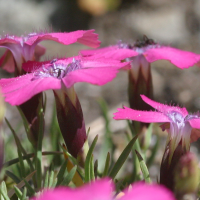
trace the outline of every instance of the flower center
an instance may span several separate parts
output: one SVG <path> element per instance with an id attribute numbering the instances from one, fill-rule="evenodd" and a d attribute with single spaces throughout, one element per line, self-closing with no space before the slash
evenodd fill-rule
<path id="1" fill-rule="evenodd" d="M 171 111 L 173 112 L 170 112 L 168 116 L 169 116 L 169 117 L 173 122 L 174 123 L 178 126 L 178 128 L 184 127 L 185 123 L 185 118 L 182 116 L 183 115 L 175 111 Z"/>
<path id="2" fill-rule="evenodd" d="M 60 79 L 64 78 L 67 74 L 73 71 L 77 70 L 81 68 L 81 64 L 79 60 L 72 59 L 74 60 L 72 62 L 68 64 L 64 63 L 61 63 L 57 62 L 57 59 L 53 59 L 49 64 L 45 65 L 44 65 L 40 68 L 34 72 L 34 78 L 32 80 L 38 79 L 39 78 L 52 77 Z"/>

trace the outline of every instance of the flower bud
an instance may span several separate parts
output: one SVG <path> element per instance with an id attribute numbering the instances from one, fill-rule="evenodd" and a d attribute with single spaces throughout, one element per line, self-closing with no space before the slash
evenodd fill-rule
<path id="1" fill-rule="evenodd" d="M 196 194 L 198 188 L 199 182 L 199 171 L 198 162 L 196 156 L 190 152 L 188 152 L 188 153 L 182 156 L 177 164 L 177 165 L 174 172 L 174 179 L 175 189 L 175 193 L 178 197 L 187 194 Z"/>
<path id="2" fill-rule="evenodd" d="M 86 136 L 85 124 L 84 122 L 83 115 L 80 103 L 76 94 L 73 87 L 69 88 L 64 87 L 60 90 L 54 90 L 54 94 L 56 102 L 57 115 L 58 121 L 62 135 L 66 144 L 69 153 L 75 157 L 82 153 L 82 148 L 85 142 L 87 137 Z"/>
<path id="3" fill-rule="evenodd" d="M 174 174 L 175 168 L 181 157 L 186 153 L 185 149 L 182 148 L 182 146 L 181 141 L 175 149 L 174 152 L 171 152 L 171 147 L 170 149 L 171 141 L 169 141 L 168 145 L 167 145 L 162 159 L 160 171 L 160 184 L 162 184 L 166 187 L 172 191 L 174 191 Z"/>

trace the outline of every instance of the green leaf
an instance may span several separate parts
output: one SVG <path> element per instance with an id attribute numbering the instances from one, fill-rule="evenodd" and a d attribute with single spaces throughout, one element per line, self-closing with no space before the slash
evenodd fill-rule
<path id="1" fill-rule="evenodd" d="M 26 118 L 24 114 L 18 105 L 17 108 L 22 118 L 24 124 L 25 130 L 27 134 L 27 136 L 30 142 L 31 142 L 32 139 L 30 135 L 30 130 L 31 132 L 30 128 L 29 123 Z"/>
<path id="2" fill-rule="evenodd" d="M 95 178 L 94 172 L 94 168 L 93 155 L 91 156 L 90 165 L 90 176 L 91 180 L 94 180 Z"/>
<path id="3" fill-rule="evenodd" d="M 110 162 L 110 154 L 108 151 L 107 155 L 104 169 L 102 177 L 104 177 L 108 175 L 108 173 Z"/>
<path id="4" fill-rule="evenodd" d="M 21 181 L 19 177 L 18 177 L 13 173 L 7 170 L 5 172 L 7 176 L 11 178 L 16 184 L 17 182 L 17 184 Z"/>
<path id="5" fill-rule="evenodd" d="M 72 180 L 76 172 L 77 168 L 77 166 L 74 166 L 67 175 L 64 179 L 60 185 L 67 186 L 68 186 L 68 185 Z"/>
<path id="6" fill-rule="evenodd" d="M 141 170 L 143 174 L 144 178 L 147 183 L 151 183 L 151 181 L 148 169 L 142 157 L 139 152 L 138 153 L 136 149 L 135 151 L 140 163 Z"/>
<path id="7" fill-rule="evenodd" d="M 54 171 L 51 171 L 49 177 L 49 182 L 48 186 L 49 188 L 52 187 L 52 186 L 54 182 Z"/>
<path id="8" fill-rule="evenodd" d="M 24 179 L 15 186 L 19 188 L 19 189 L 23 187 L 26 183 L 27 182 L 28 184 L 27 180 L 28 181 L 32 178 L 36 171 L 34 171 L 31 173 Z M 8 191 L 8 197 L 11 198 L 15 192 L 15 191 L 16 190 L 12 189 Z M 33 188 L 32 190 L 34 191 Z"/>
<path id="9" fill-rule="evenodd" d="M 14 159 L 4 163 L 3 165 L 4 167 L 8 167 L 19 162 L 19 158 L 16 158 Z M 61 152 L 47 151 L 46 151 L 42 152 L 43 157 L 45 155 L 51 155 L 64 154 Z M 27 154 L 21 158 L 24 160 L 26 160 L 34 157 L 36 155 L 33 153 L 29 153 L 31 154 Z"/>
<path id="10" fill-rule="evenodd" d="M 137 139 L 138 136 L 136 135 L 128 144 L 125 148 L 124 150 L 119 157 L 112 169 L 109 174 L 109 176 L 113 179 L 114 179 L 118 172 L 121 168 L 126 160 L 128 156 L 131 151 L 134 144 Z"/>
<path id="11" fill-rule="evenodd" d="M 40 98 L 40 102 L 39 107 L 37 112 L 38 112 L 39 123 L 38 140 L 36 151 L 35 166 L 36 172 L 37 184 L 37 188 L 39 189 L 41 188 L 42 180 L 42 145 L 44 130 L 44 117 L 42 101 Z"/>
<path id="12" fill-rule="evenodd" d="M 47 188 L 49 184 L 49 170 L 47 170 L 45 176 L 44 184 L 44 188 Z"/>
<path id="13" fill-rule="evenodd" d="M 35 191 L 34 190 L 31 186 L 26 179 L 23 179 L 24 183 L 25 184 L 27 189 L 30 194 L 30 196 L 34 196 L 35 195 Z"/>
<path id="14" fill-rule="evenodd" d="M 108 109 L 107 104 L 103 98 L 100 98 L 98 101 L 98 102 L 100 106 L 103 118 L 105 122 L 105 132 L 99 155 L 98 157 L 99 169 L 101 171 L 103 170 L 105 161 L 105 155 L 109 152 L 110 152 L 112 156 L 113 151 L 114 153 L 115 148 L 114 144 L 112 140 L 112 133 L 109 126 L 110 126 L 110 120 L 108 114 Z M 113 160 L 111 160 L 111 163 L 113 163 Z"/>
<path id="15" fill-rule="evenodd" d="M 14 137 L 16 144 L 18 148 L 18 150 L 19 148 L 21 152 L 26 156 L 27 156 L 27 152 L 26 151 L 23 147 L 21 143 L 19 138 L 18 137 L 16 133 L 12 127 L 7 119 L 5 117 L 5 120 Z M 27 157 L 27 162 L 32 172 L 33 170 L 34 172 L 34 168 L 32 163 L 29 157 Z M 22 158 L 23 160 L 23 157 Z"/>
<path id="16" fill-rule="evenodd" d="M 0 186 L 0 192 L 1 194 L 5 200 L 10 200 L 10 199 L 7 193 L 7 190 L 5 182 L 3 181 Z"/>
<path id="17" fill-rule="evenodd" d="M 91 169 L 91 165 L 90 164 L 93 151 L 95 147 L 96 143 L 98 139 L 98 134 L 94 139 L 90 147 L 86 157 L 85 164 L 85 182 L 89 182 L 91 180 L 90 173 Z"/>
<path id="18" fill-rule="evenodd" d="M 22 193 L 19 188 L 18 189 L 15 185 L 14 187 L 15 193 L 20 200 L 22 199 Z"/>
<path id="19" fill-rule="evenodd" d="M 94 164 L 94 175 L 96 179 L 98 176 L 98 160 L 96 160 Z"/>
<path id="20" fill-rule="evenodd" d="M 61 185 L 60 184 L 63 180 L 64 175 L 67 167 L 67 164 L 68 160 L 66 159 L 61 166 L 61 167 L 57 175 L 57 186 Z"/>
<path id="21" fill-rule="evenodd" d="M 27 198 L 26 199 L 27 193 L 27 189 L 25 187 L 22 194 L 22 196 L 21 200 L 26 200 Z"/>

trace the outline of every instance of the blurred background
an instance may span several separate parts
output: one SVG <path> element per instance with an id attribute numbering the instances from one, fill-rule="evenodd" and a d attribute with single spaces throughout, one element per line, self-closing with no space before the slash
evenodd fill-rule
<path id="1" fill-rule="evenodd" d="M 119 39 L 128 42 L 133 42 L 137 39 L 142 38 L 144 34 L 150 38 L 161 44 L 195 52 L 200 54 L 200 0 L 176 0 L 172 1 L 166 0 L 0 0 L 0 32 L 2 35 L 7 33 L 21 35 L 46 29 L 52 31 L 72 31 L 84 29 L 95 29 L 99 36 L 100 41 L 102 42 L 101 47 L 116 44 Z M 200 110 L 200 68 L 194 67 L 185 70 L 181 70 L 166 61 L 158 61 L 152 64 L 152 71 L 155 100 L 164 103 L 177 103 L 182 106 L 186 106 L 190 112 Z M 105 98 L 112 117 L 112 111 L 116 113 L 116 108 L 122 106 L 122 104 L 127 104 L 127 87 L 128 77 L 126 72 L 120 72 L 116 79 L 104 86 L 100 87 L 82 83 L 76 84 L 76 90 L 83 108 L 86 124 L 91 127 L 92 132 L 99 133 L 103 128 L 102 122 L 100 116 L 101 111 L 97 101 L 100 97 Z M 82 45 L 77 44 L 66 46 L 48 41 L 41 43 L 47 48 L 46 57 L 50 58 L 54 56 L 73 56 L 77 55 L 78 51 L 87 48 Z M 18 115 L 16 109 L 8 106 L 7 117 L 15 122 Z M 111 129 L 114 131 L 124 128 L 124 124 L 117 122 L 111 122 Z M 53 101 L 53 96 L 51 90 L 47 94 L 49 98 L 48 104 L 51 105 Z M 9 77 L 7 73 L 1 70 L 1 77 Z M 51 111 L 48 106 L 46 117 Z M 0 53 L 5 52 L 2 47 Z"/>

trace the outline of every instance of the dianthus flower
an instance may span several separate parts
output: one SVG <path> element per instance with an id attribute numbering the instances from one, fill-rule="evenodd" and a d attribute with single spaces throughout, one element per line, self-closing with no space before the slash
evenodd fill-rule
<path id="1" fill-rule="evenodd" d="M 144 95 L 141 95 L 142 100 L 148 104 L 155 109 L 157 110 L 155 111 L 144 111 L 134 110 L 127 107 L 124 107 L 124 109 L 118 108 L 119 112 L 115 113 L 114 114 L 114 119 L 118 120 L 122 119 L 126 119 L 147 123 L 166 123 L 162 126 L 163 130 L 167 130 L 169 134 L 168 141 L 172 141 L 172 148 L 171 150 L 173 155 L 173 152 L 179 143 L 181 142 L 182 146 L 188 151 L 189 151 L 191 139 L 190 141 L 190 137 L 191 138 L 197 139 L 197 137 L 191 137 L 191 133 L 195 134 L 199 132 L 194 132 L 191 130 L 200 129 L 200 117 L 199 113 L 193 114 L 188 114 L 188 111 L 183 106 L 183 108 L 176 106 L 171 106 L 159 103 L 152 100 L 148 98 Z"/>
<path id="2" fill-rule="evenodd" d="M 141 183 L 136 183 L 132 185 L 131 189 L 127 190 L 126 190 L 122 193 L 121 197 L 117 196 L 117 197 L 113 195 L 114 189 L 113 183 L 108 179 L 101 179 L 86 185 L 80 188 L 73 189 L 65 187 L 53 189 L 50 189 L 43 192 L 40 196 L 33 198 L 33 200 L 56 200 L 54 199 L 62 200 L 66 200 L 70 199 L 77 200 L 117 200 L 115 199 L 122 200 L 147 200 L 145 199 L 152 200 L 175 200 L 175 199 L 172 193 L 162 186 L 154 184 L 150 185 L 140 182 Z"/>
<path id="3" fill-rule="evenodd" d="M 174 170 L 181 156 L 189 152 L 190 146 L 190 142 L 197 140 L 200 136 L 200 132 L 196 129 L 200 129 L 200 117 L 199 113 L 193 114 L 188 114 L 187 108 L 183 108 L 176 106 L 170 106 L 159 103 L 152 100 L 143 95 L 141 95 L 142 100 L 152 107 L 156 109 L 156 111 L 143 111 L 135 110 L 125 107 L 123 109 L 119 108 L 117 113 L 114 113 L 115 117 L 113 118 L 117 120 L 122 119 L 128 119 L 141 122 L 148 123 L 165 123 L 161 126 L 163 130 L 167 130 L 169 134 L 161 164 L 160 175 L 160 183 L 164 185 L 173 191 L 174 187 Z"/>
<path id="4" fill-rule="evenodd" d="M 94 30 L 86 30 L 88 31 L 78 30 L 80 31 L 76 31 L 67 33 L 50 33 L 46 32 L 40 33 L 31 33 L 26 36 L 19 37 L 14 35 L 5 35 L 4 37 L 0 37 L 0 47 L 3 47 L 8 49 L 1 58 L 0 61 L 0 66 L 2 67 L 9 72 L 14 72 L 16 69 L 16 74 L 18 75 L 22 75 L 22 63 L 29 61 L 29 60 L 34 61 L 34 60 L 38 61 L 41 56 L 45 53 L 45 48 L 41 47 L 43 46 L 38 45 L 41 41 L 46 40 L 51 40 L 62 44 L 67 45 L 77 42 L 91 47 L 98 47 L 100 43 L 97 39 L 98 35 L 94 33 L 93 34 Z"/>
<path id="5" fill-rule="evenodd" d="M 131 68 L 128 72 L 129 79 L 128 86 L 128 95 L 130 107 L 137 110 L 151 110 L 151 107 L 143 102 L 139 94 L 145 94 L 149 99 L 154 99 L 153 92 L 153 88 L 151 70 L 151 63 L 158 60 L 167 60 L 176 66 L 181 69 L 187 68 L 192 66 L 200 60 L 200 55 L 190 52 L 181 50 L 167 46 L 164 46 L 157 43 L 155 41 L 144 36 L 142 40 L 138 40 L 132 44 L 124 43 L 120 41 L 117 45 L 112 46 L 94 50 L 84 50 L 80 52 L 84 56 L 94 58 L 114 58 L 112 59 L 131 61 Z M 132 122 L 133 127 L 136 132 L 140 133 L 139 140 L 140 138 L 141 144 L 146 142 L 144 136 L 149 124 L 140 122 L 139 124 L 134 122 Z M 145 148 L 145 144 L 140 147 Z"/>
<path id="6" fill-rule="evenodd" d="M 150 64 L 155 61 L 160 60 L 168 60 L 177 67 L 181 69 L 189 68 L 195 64 L 200 60 L 200 55 L 190 52 L 181 50 L 167 46 L 164 46 L 157 43 L 155 41 L 144 36 L 143 40 L 138 40 L 133 44 L 124 43 L 120 41 L 117 45 L 95 50 L 85 50 L 81 51 L 81 54 L 86 57 L 97 58 L 111 58 L 119 60 L 124 60 L 131 61 L 131 70 L 129 70 L 129 101 L 131 109 L 144 110 L 150 110 L 150 106 L 144 103 L 140 98 L 140 94 L 143 94 L 152 99 L 153 99 L 153 92 L 151 71 Z"/>
<path id="7" fill-rule="evenodd" d="M 92 60 L 90 59 L 84 59 L 80 56 L 74 57 L 63 59 L 54 59 L 50 61 L 38 62 L 29 61 L 23 65 L 23 69 L 29 73 L 25 75 L 14 78 L 0 80 L 0 84 L 5 97 L 5 100 L 12 105 L 21 105 L 35 95 L 43 91 L 52 89 L 54 92 L 56 103 L 58 120 L 62 134 L 67 146 L 69 152 L 75 157 L 79 154 L 86 139 L 85 125 L 81 107 L 73 86 L 77 82 L 86 82 L 98 85 L 102 85 L 112 80 L 116 75 L 119 69 L 123 67 L 130 67 L 129 63 L 122 63 L 119 61 L 107 59 Z"/>

